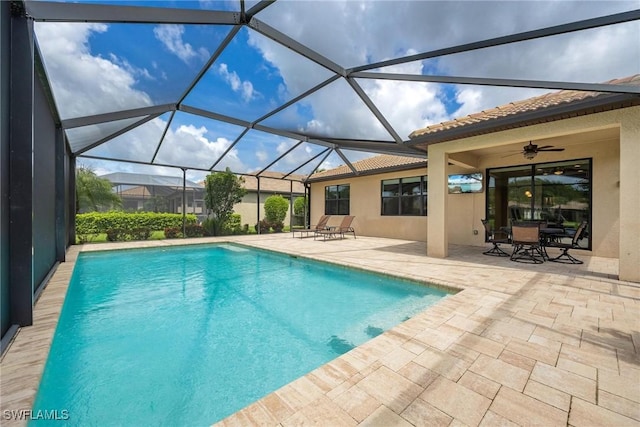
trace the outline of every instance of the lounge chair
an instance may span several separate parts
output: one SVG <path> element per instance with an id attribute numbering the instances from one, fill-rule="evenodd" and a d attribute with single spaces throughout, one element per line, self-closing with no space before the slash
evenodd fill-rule
<path id="1" fill-rule="evenodd" d="M 554 247 L 562 249 L 562 253 L 558 256 L 554 258 L 550 258 L 549 261 L 562 263 L 569 264 L 583 264 L 583 261 L 579 260 L 568 253 L 569 249 L 579 248 L 578 241 L 583 238 L 587 228 L 587 221 L 583 221 L 576 230 L 572 238 L 571 242 L 567 243 L 563 243 L 562 241 L 551 241 L 548 243 L 548 247 Z"/>
<path id="2" fill-rule="evenodd" d="M 317 224 L 313 227 L 306 229 L 294 229 L 291 236 L 295 237 L 296 232 L 301 234 L 299 238 L 305 237 L 309 237 L 309 233 L 314 233 L 314 235 L 319 231 L 327 229 L 327 223 L 331 216 L 329 215 L 324 215 L 320 217 L 320 218 Z"/>
<path id="3" fill-rule="evenodd" d="M 544 256 L 540 241 L 540 223 L 527 223 L 521 224 L 517 223 L 512 226 L 512 244 L 514 248 L 510 258 L 512 261 L 539 264 L 544 263 Z"/>
<path id="4" fill-rule="evenodd" d="M 484 255 L 504 257 L 511 256 L 498 245 L 511 243 L 508 234 L 504 231 L 496 231 L 492 229 L 490 225 L 488 220 L 482 219 L 481 221 L 485 229 L 486 237 L 487 241 L 493 244 L 493 247 L 489 250 L 485 251 L 483 253 Z"/>
<path id="5" fill-rule="evenodd" d="M 328 237 L 336 237 L 340 236 L 341 239 L 343 239 L 345 234 L 350 233 L 356 238 L 355 229 L 351 226 L 353 219 L 356 217 L 346 215 L 342 220 L 341 224 L 336 227 L 329 227 L 326 229 L 317 231 L 314 236 L 314 241 L 317 236 L 323 236 L 325 241 Z"/>

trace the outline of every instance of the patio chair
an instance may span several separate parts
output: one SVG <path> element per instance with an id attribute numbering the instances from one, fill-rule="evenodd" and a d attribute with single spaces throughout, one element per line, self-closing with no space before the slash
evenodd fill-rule
<path id="1" fill-rule="evenodd" d="M 327 229 L 327 224 L 331 216 L 332 215 L 322 215 L 316 225 L 307 229 L 303 229 L 293 230 L 292 235 L 295 239 L 295 232 L 301 233 L 300 238 L 302 238 L 304 233 L 308 237 L 309 233 L 315 233 L 319 231 Z"/>
<path id="2" fill-rule="evenodd" d="M 499 230 L 497 231 L 492 229 L 487 219 L 482 219 L 481 221 L 485 229 L 486 239 L 488 242 L 493 244 L 493 248 L 482 253 L 486 255 L 504 257 L 511 256 L 498 245 L 502 244 L 506 244 L 511 243 L 508 234 L 504 231 Z"/>
<path id="3" fill-rule="evenodd" d="M 583 261 L 576 258 L 569 254 L 569 249 L 579 248 L 578 241 L 583 238 L 587 228 L 587 221 L 582 221 L 578 227 L 573 235 L 571 242 L 567 243 L 560 241 L 552 241 L 548 243 L 548 247 L 554 247 L 562 249 L 562 251 L 560 255 L 554 258 L 550 258 L 549 261 L 568 264 L 583 264 Z"/>
<path id="4" fill-rule="evenodd" d="M 347 215 L 342 220 L 341 224 L 336 227 L 328 227 L 327 229 L 316 231 L 314 239 L 319 236 L 323 236 L 324 241 L 329 237 L 336 237 L 339 235 L 342 240 L 345 234 L 350 233 L 356 238 L 355 230 L 351 225 L 355 217 Z"/>
<path id="5" fill-rule="evenodd" d="M 538 264 L 544 263 L 544 257 L 541 246 L 540 237 L 540 223 L 515 223 L 512 227 L 512 244 L 514 248 L 510 258 L 511 261 Z"/>

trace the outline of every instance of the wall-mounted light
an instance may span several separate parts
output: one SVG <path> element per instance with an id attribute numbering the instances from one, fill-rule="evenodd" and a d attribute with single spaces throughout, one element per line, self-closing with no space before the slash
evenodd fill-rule
<path id="1" fill-rule="evenodd" d="M 526 197 L 530 198 L 532 197 L 532 193 L 528 190 L 526 190 L 524 194 L 525 194 Z"/>
<path id="2" fill-rule="evenodd" d="M 555 169 L 553 173 L 556 175 L 562 175 L 564 171 L 563 170 L 563 169 L 559 168 L 559 167 Z"/>

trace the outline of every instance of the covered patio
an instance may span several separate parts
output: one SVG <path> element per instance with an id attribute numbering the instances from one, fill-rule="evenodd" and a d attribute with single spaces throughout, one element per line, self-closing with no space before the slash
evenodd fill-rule
<path id="1" fill-rule="evenodd" d="M 425 243 L 403 240 L 362 237 L 323 242 L 310 239 L 294 239 L 288 234 L 74 246 L 69 250 L 68 261 L 57 269 L 35 308 L 35 326 L 21 329 L 2 362 L 2 411 L 31 407 L 75 260 L 81 251 L 231 241 L 250 246 L 289 254 L 428 282 L 457 292 L 431 308 L 263 398 L 225 420 L 219 425 L 424 425 L 428 424 L 584 426 L 603 425 L 631 426 L 640 424 L 639 313 L 640 287 L 634 283 L 616 280 L 618 263 L 609 258 L 585 257 L 584 265 L 563 266 L 550 263 L 533 266 L 512 263 L 504 259 L 483 256 L 478 247 L 449 245 L 447 259 L 425 256 Z"/>

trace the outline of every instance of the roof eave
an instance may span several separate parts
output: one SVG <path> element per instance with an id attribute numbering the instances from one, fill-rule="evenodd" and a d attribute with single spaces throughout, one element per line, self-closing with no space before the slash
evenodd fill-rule
<path id="1" fill-rule="evenodd" d="M 348 178 L 356 176 L 360 177 L 363 176 L 374 175 L 384 173 L 395 172 L 399 171 L 426 168 L 427 166 L 427 160 L 425 160 L 424 164 L 415 163 L 404 165 L 398 165 L 394 166 L 361 171 L 357 175 L 352 172 L 338 174 L 330 176 L 315 178 L 311 177 L 306 181 L 310 183 L 328 181 L 339 179 Z"/>
<path id="2" fill-rule="evenodd" d="M 458 127 L 424 134 L 411 139 L 404 144 L 424 149 L 429 145 L 485 134 L 498 132 L 509 129 L 528 126 L 544 122 L 556 121 L 576 116 L 598 113 L 604 111 L 629 107 L 640 104 L 640 96 L 633 94 L 606 94 L 552 107 L 548 107 L 532 111 L 466 125 L 462 125 Z"/>

